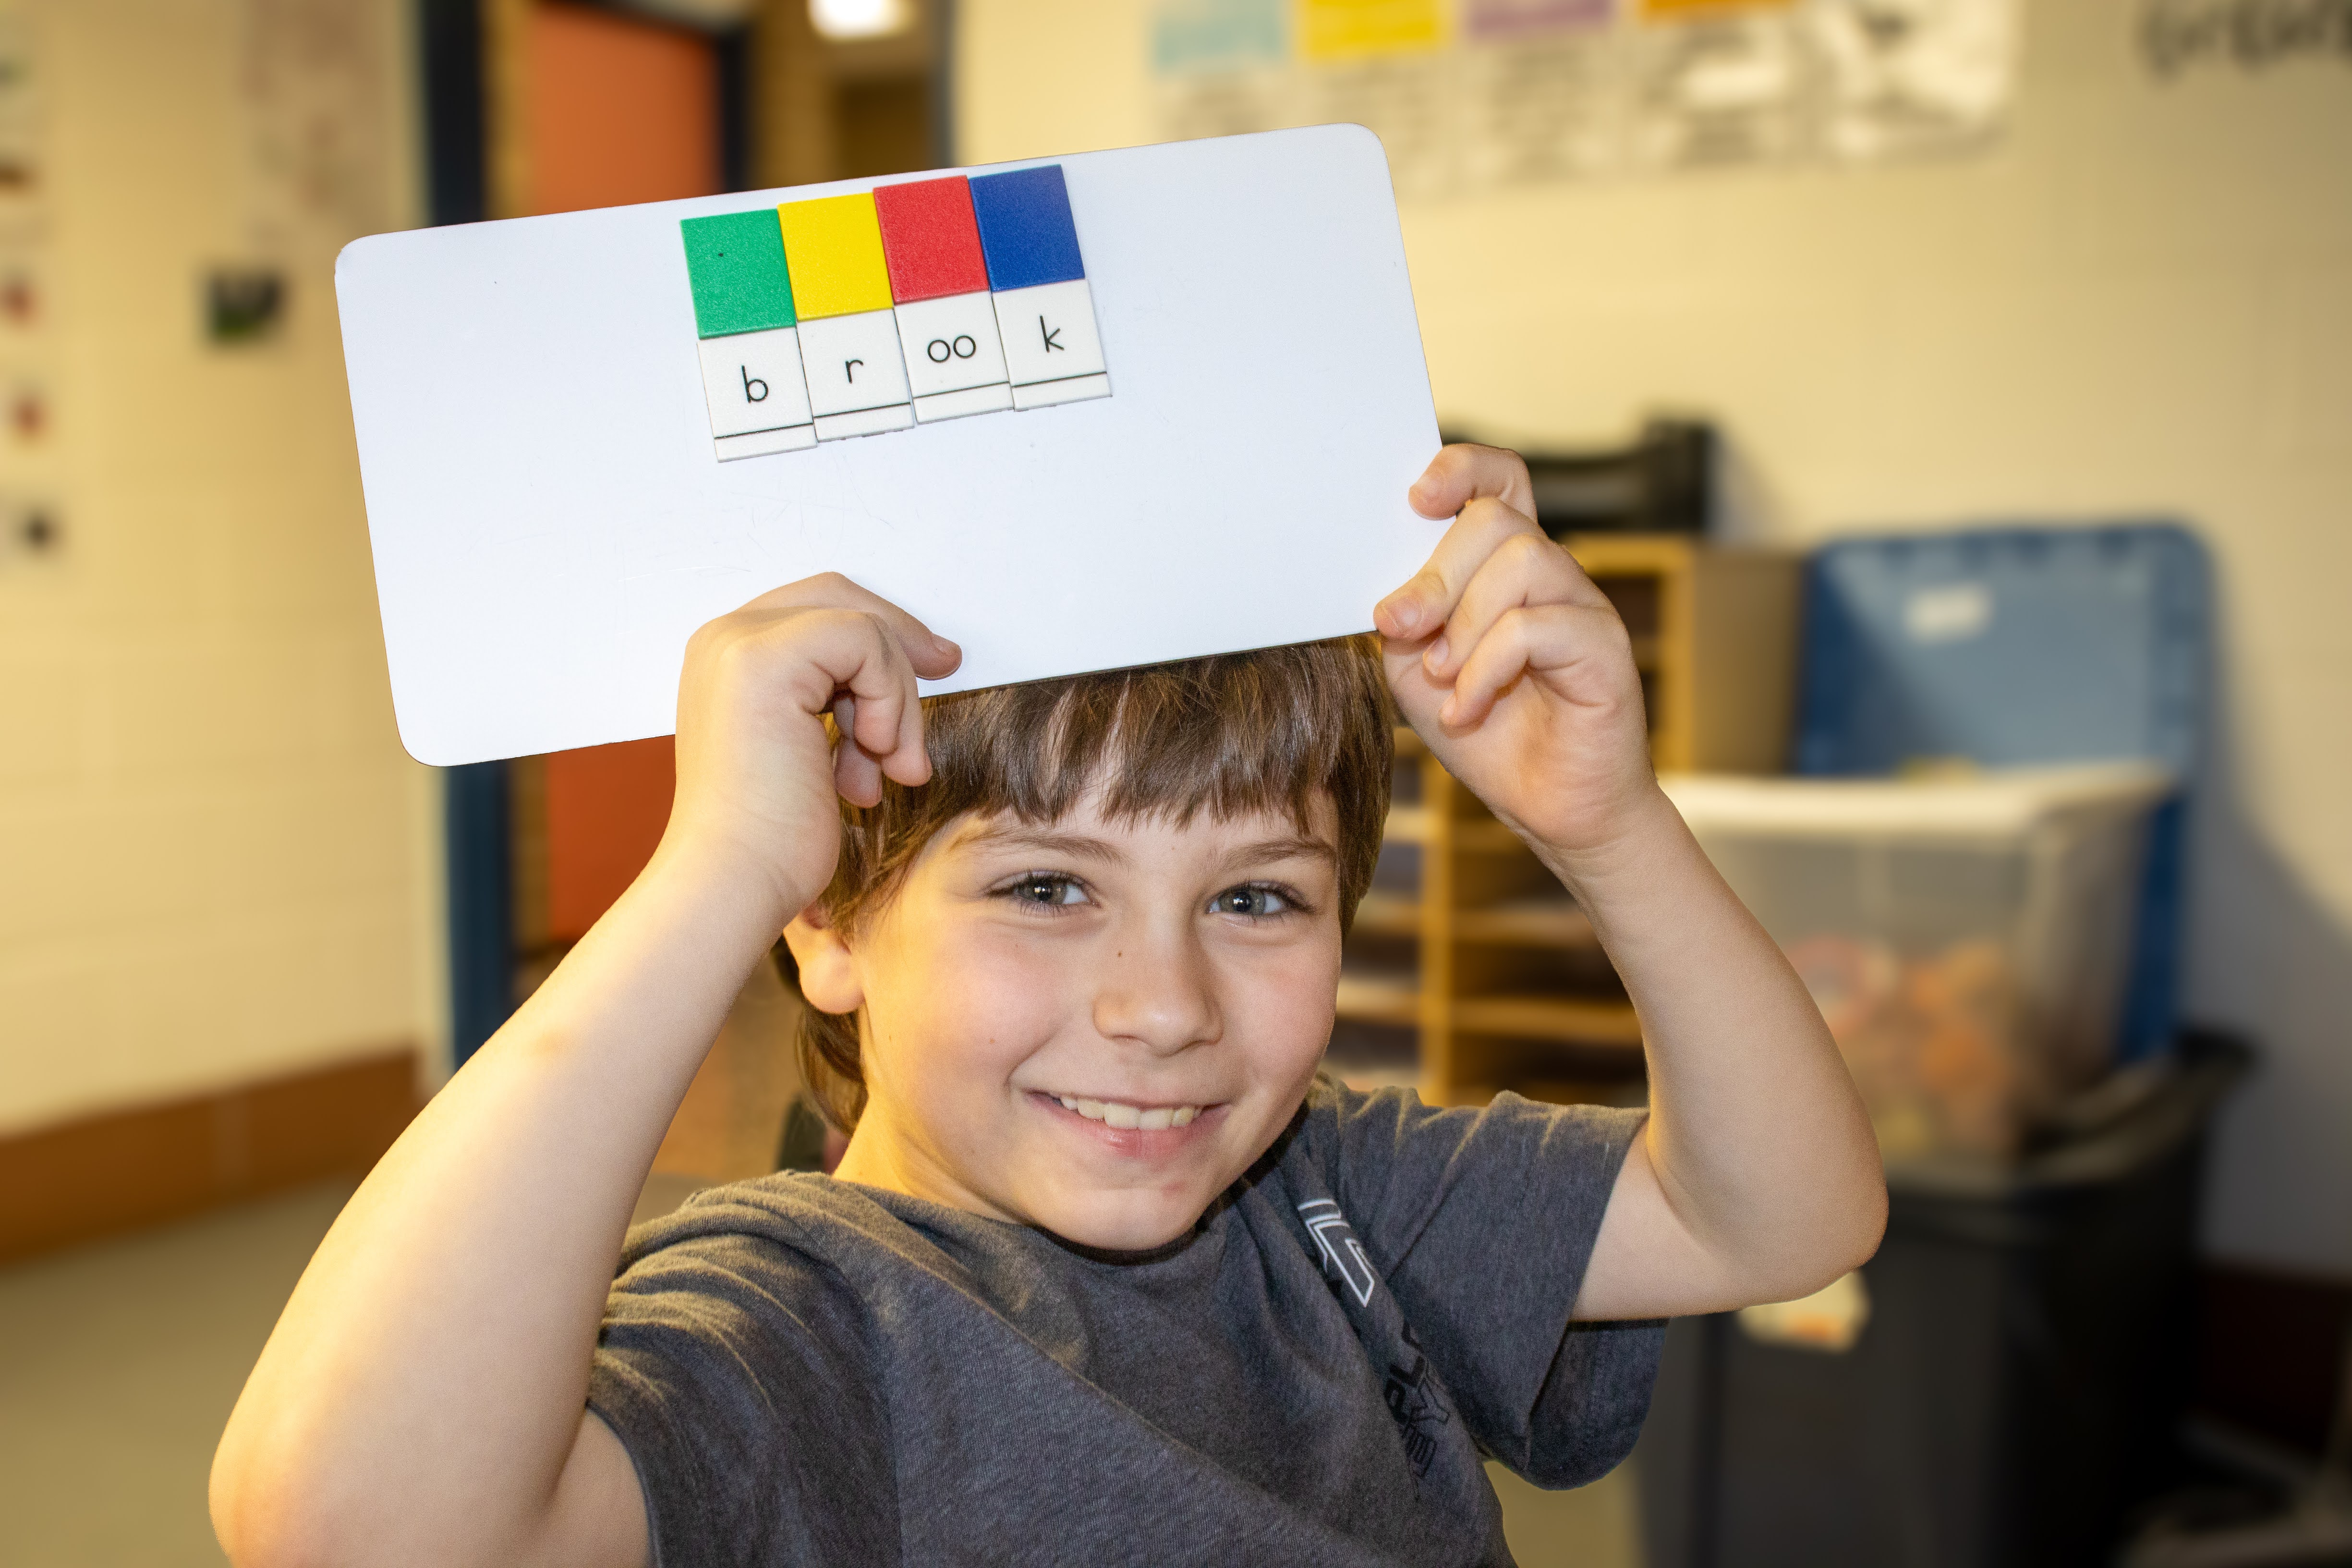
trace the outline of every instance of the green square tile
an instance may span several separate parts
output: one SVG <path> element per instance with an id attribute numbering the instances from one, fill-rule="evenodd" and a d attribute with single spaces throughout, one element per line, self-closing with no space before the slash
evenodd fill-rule
<path id="1" fill-rule="evenodd" d="M 705 338 L 795 326 L 796 317 L 776 210 L 771 207 L 751 212 L 682 220 L 680 224 L 691 280 L 699 337 Z"/>

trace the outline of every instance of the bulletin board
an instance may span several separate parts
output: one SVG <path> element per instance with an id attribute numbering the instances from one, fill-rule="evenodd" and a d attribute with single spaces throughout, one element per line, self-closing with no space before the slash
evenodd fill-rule
<path id="1" fill-rule="evenodd" d="M 1150 41 L 1159 132 L 1172 139 L 1349 120 L 1370 127 L 1386 145 L 1402 194 L 1429 197 L 1518 183 L 1633 176 L 1694 167 L 1769 166 L 1964 153 L 1990 144 L 2003 125 L 2015 88 L 2019 0 L 1157 0 Z"/>

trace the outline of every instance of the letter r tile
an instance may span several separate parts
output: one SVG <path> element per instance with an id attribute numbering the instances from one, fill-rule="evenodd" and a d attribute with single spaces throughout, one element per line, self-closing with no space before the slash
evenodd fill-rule
<path id="1" fill-rule="evenodd" d="M 891 407 L 906 410 L 911 396 L 905 363 L 893 314 L 888 309 L 805 321 L 800 331 L 811 405 L 819 421 L 819 437 L 825 437 L 828 418 Z M 906 412 L 905 423 L 913 424 L 912 411 Z"/>

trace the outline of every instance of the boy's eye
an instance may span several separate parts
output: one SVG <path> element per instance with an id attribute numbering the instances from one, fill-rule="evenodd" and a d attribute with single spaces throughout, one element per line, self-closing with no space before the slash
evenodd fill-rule
<path id="1" fill-rule="evenodd" d="M 1056 907 L 1087 902 L 1083 886 L 1075 878 L 1052 874 L 1034 874 L 1025 876 L 1003 889 L 1016 902 L 1040 907 Z"/>
<path id="2" fill-rule="evenodd" d="M 1290 912 L 1296 906 L 1292 899 L 1280 889 L 1261 885 L 1247 885 L 1226 889 L 1216 896 L 1212 905 L 1218 913 L 1236 916 L 1259 918 Z"/>

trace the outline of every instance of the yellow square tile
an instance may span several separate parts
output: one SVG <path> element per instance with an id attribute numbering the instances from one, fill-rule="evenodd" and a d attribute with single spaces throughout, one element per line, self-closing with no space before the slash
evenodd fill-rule
<path id="1" fill-rule="evenodd" d="M 802 321 L 888 309 L 893 303 L 874 199 L 869 192 L 785 204 L 778 209 L 794 304 Z"/>

